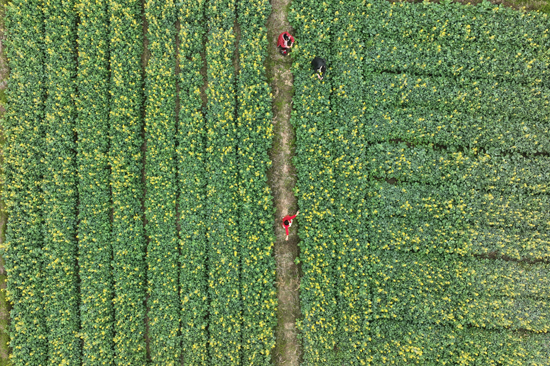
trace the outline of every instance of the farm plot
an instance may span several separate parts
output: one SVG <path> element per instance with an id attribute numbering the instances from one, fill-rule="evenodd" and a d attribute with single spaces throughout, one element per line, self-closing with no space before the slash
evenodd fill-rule
<path id="1" fill-rule="evenodd" d="M 271 196 L 266 177 L 272 136 L 270 91 L 263 66 L 267 45 L 265 23 L 271 9 L 268 1 L 228 0 L 196 1 L 75 0 L 45 2 L 13 2 L 9 7 L 9 56 L 10 66 L 9 115 L 4 127 L 7 135 L 6 172 L 9 212 L 6 257 L 9 295 L 14 304 L 11 335 L 14 365 L 270 365 L 276 324 L 275 263 L 270 251 L 273 244 Z"/>
<path id="2" fill-rule="evenodd" d="M 307 1 L 294 1 L 290 19 L 301 42 L 296 56 L 293 122 L 297 136 L 298 201 L 304 215 L 301 219 L 301 260 L 304 273 L 301 289 L 303 347 L 305 365 L 363 364 L 368 365 L 414 363 L 426 365 L 455 364 L 517 365 L 546 364 L 550 358 L 547 315 L 550 309 L 545 287 L 548 276 L 548 166 L 549 59 L 547 54 L 549 21 L 546 15 L 521 13 L 484 3 L 476 7 L 450 3 L 424 4 L 353 1 L 323 3 L 323 7 L 310 8 Z M 330 67 L 322 83 L 313 75 L 309 63 L 314 56 L 324 57 Z"/>

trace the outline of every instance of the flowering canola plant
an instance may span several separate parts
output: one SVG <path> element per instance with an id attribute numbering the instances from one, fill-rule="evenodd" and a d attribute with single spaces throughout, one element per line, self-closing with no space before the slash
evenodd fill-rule
<path id="1" fill-rule="evenodd" d="M 243 241 L 240 252 L 241 260 L 241 293 L 243 304 L 243 326 L 242 330 L 243 348 L 242 363 L 249 365 L 271 365 L 271 351 L 275 344 L 273 330 L 276 325 L 276 293 L 274 285 L 275 271 L 275 262 L 271 252 L 274 243 L 272 219 L 273 215 L 272 197 L 267 182 L 267 171 L 271 165 L 268 153 L 272 142 L 271 98 L 270 89 L 267 83 L 264 62 L 267 55 L 267 30 L 264 25 L 271 10 L 269 0 L 246 0 L 237 2 L 237 19 L 240 26 L 241 36 L 238 44 L 239 70 L 237 81 L 237 115 L 236 124 L 238 132 L 237 159 L 238 166 L 240 207 L 239 222 L 239 232 Z"/>
<path id="2" fill-rule="evenodd" d="M 80 307 L 81 337 L 83 341 L 82 364 L 87 366 L 96 365 L 114 365 L 114 340 L 113 276 L 111 268 L 112 247 L 111 236 L 111 197 L 109 163 L 109 62 L 108 51 L 109 47 L 107 17 L 107 1 L 83 0 L 74 5 L 80 20 L 77 28 L 78 56 L 77 91 L 76 104 L 77 116 L 75 126 L 77 137 L 77 145 L 78 195 L 79 199 L 78 212 L 78 256 L 80 287 Z"/>
<path id="3" fill-rule="evenodd" d="M 176 204 L 177 190 L 175 149 L 176 133 L 176 80 L 175 69 L 176 65 L 175 36 L 176 7 L 173 1 L 162 1 L 150 0 L 145 3 L 145 14 L 148 26 L 148 48 L 151 54 L 146 68 L 145 91 L 145 134 L 147 148 L 145 158 L 146 193 L 145 198 L 146 235 L 150 239 L 147 246 L 148 318 L 151 363 L 155 365 L 179 365 L 180 355 L 179 338 L 180 324 L 179 273 L 179 250 L 177 238 L 176 215 Z"/>
<path id="4" fill-rule="evenodd" d="M 206 157 L 205 161 L 206 181 L 206 199 L 205 212 L 208 219 L 206 236 L 208 241 L 207 255 L 209 308 L 209 352 L 210 364 L 222 365 L 241 365 L 242 349 L 242 328 L 243 324 L 241 288 L 240 283 L 241 260 L 240 255 L 240 238 L 237 218 L 239 213 L 237 154 L 236 150 L 238 138 L 235 120 L 235 71 L 232 58 L 235 48 L 235 35 L 233 29 L 235 18 L 235 0 L 215 0 L 208 3 L 205 12 L 209 29 L 206 46 L 207 80 L 209 86 L 206 90 L 207 102 L 205 123 L 206 135 Z"/>
<path id="5" fill-rule="evenodd" d="M 269 364 L 275 341 L 273 331 L 276 321 L 275 261 L 271 254 L 273 243 L 271 194 L 266 181 L 272 135 L 271 96 L 264 68 L 267 44 L 265 22 L 272 8 L 266 0 L 170 1 L 98 0 L 50 0 L 43 2 L 14 2 L 9 7 L 10 108 L 6 128 L 6 161 L 7 201 L 10 215 L 5 256 L 10 277 L 7 290 L 14 303 L 12 318 L 13 361 L 17 365 L 134 365 L 148 363 L 162 365 L 206 365 Z M 237 20 L 241 36 L 237 47 L 234 29 Z M 143 18 L 148 28 L 144 39 Z"/>
<path id="6" fill-rule="evenodd" d="M 293 161 L 298 172 L 296 192 L 301 213 L 299 236 L 303 275 L 300 285 L 300 297 L 303 320 L 297 322 L 297 326 L 303 335 L 304 365 L 335 364 L 339 361 L 333 351 L 339 339 L 337 335 L 339 320 L 337 294 L 338 276 L 336 270 L 338 233 L 335 206 L 335 192 L 336 177 L 334 169 L 334 141 L 331 107 L 332 71 L 331 67 L 332 55 L 329 51 L 332 34 L 331 24 L 335 10 L 331 2 L 324 2 L 312 7 L 309 1 L 292 1 L 289 19 L 294 29 L 297 41 L 293 55 L 295 59 L 293 66 L 295 93 L 293 99 L 293 112 L 290 120 L 296 130 L 296 156 Z M 327 62 L 328 68 L 322 82 L 312 74 L 310 63 L 315 56 L 323 57 Z"/>
<path id="7" fill-rule="evenodd" d="M 294 109 L 292 119 L 297 135 L 296 165 L 298 173 L 297 194 L 303 216 L 299 231 L 303 277 L 301 283 L 302 334 L 305 364 L 409 364 L 544 364 L 548 357 L 547 295 L 544 286 L 548 265 L 531 261 L 547 260 L 548 202 L 547 192 L 548 156 L 547 131 L 549 98 L 546 72 L 549 62 L 546 50 L 548 21 L 546 15 L 522 13 L 483 5 L 390 3 L 383 1 L 334 1 L 312 8 L 307 1 L 292 3 L 291 20 L 300 43 L 296 50 Z M 309 64 L 315 55 L 327 59 L 328 71 L 323 81 L 316 80 Z"/>
<path id="8" fill-rule="evenodd" d="M 10 332 L 11 362 L 15 365 L 46 365 L 48 354 L 46 315 L 43 305 L 44 263 L 42 248 L 44 244 L 44 231 L 42 179 L 44 172 L 43 164 L 45 140 L 44 105 L 45 100 L 44 53 L 44 28 L 43 1 L 15 1 L 8 4 L 6 10 L 6 25 L 9 31 L 6 43 L 6 52 L 10 67 L 7 114 L 3 123 L 4 135 L 6 139 L 4 151 L 4 198 L 9 218 L 6 230 L 6 243 L 2 250 L 8 276 L 7 287 L 7 297 L 13 304 L 10 316 Z"/>
<path id="9" fill-rule="evenodd" d="M 116 366 L 145 364 L 146 353 L 145 334 L 145 306 L 146 272 L 145 257 L 146 247 L 142 217 L 142 206 L 143 188 L 141 180 L 142 170 L 142 133 L 143 123 L 142 110 L 143 98 L 141 58 L 143 49 L 140 1 L 132 0 L 110 0 L 109 6 L 110 38 L 110 63 L 111 69 L 110 92 L 110 142 L 109 161 L 111 168 L 110 178 L 112 203 L 112 238 L 113 252 L 112 263 L 114 283 L 114 296 L 115 324 L 114 328 L 115 362 Z"/>
<path id="10" fill-rule="evenodd" d="M 206 172 L 205 119 L 202 111 L 203 105 L 201 89 L 205 84 L 200 70 L 204 65 L 204 60 L 201 54 L 204 50 L 203 42 L 206 31 L 204 20 L 205 0 L 184 0 L 177 13 L 180 24 L 179 39 L 184 41 L 180 43 L 178 62 L 179 62 L 180 110 L 177 133 L 177 145 L 176 152 L 178 175 L 178 199 L 180 231 L 179 235 L 180 257 L 180 275 L 179 279 L 181 310 L 181 345 L 183 365 L 209 365 L 208 346 L 208 301 L 207 243 L 206 232 L 207 228 L 206 201 Z"/>
<path id="11" fill-rule="evenodd" d="M 44 304 L 48 334 L 48 364 L 53 365 L 81 365 L 81 342 L 78 337 L 80 328 L 77 258 L 76 224 L 77 220 L 77 190 L 76 143 L 74 134 L 76 111 L 75 105 L 76 83 L 76 14 L 74 10 L 74 1 L 52 0 L 44 2 L 45 42 L 45 58 L 44 69 L 46 76 L 45 86 L 47 95 L 45 107 L 46 141 L 44 148 L 44 177 L 42 184 L 44 195 L 44 244 L 43 248 L 45 277 L 44 284 Z"/>

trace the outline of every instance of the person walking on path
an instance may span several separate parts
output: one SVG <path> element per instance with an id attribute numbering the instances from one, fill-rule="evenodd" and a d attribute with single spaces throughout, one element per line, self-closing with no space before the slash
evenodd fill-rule
<path id="1" fill-rule="evenodd" d="M 324 59 L 319 57 L 315 57 L 312 61 L 311 63 L 313 68 L 317 73 L 318 78 L 321 80 L 323 79 L 323 75 L 326 71 L 326 63 Z"/>
<path id="2" fill-rule="evenodd" d="M 299 214 L 299 211 L 297 211 L 296 215 L 291 216 L 289 215 L 285 216 L 282 220 L 282 225 L 286 232 L 286 239 L 284 240 L 288 240 L 289 232 L 289 228 L 292 224 L 292 220 Z"/>
<path id="3" fill-rule="evenodd" d="M 281 52 L 283 55 L 287 55 L 294 42 L 294 38 L 288 32 L 284 32 L 279 35 L 278 40 L 277 47 L 281 47 Z"/>

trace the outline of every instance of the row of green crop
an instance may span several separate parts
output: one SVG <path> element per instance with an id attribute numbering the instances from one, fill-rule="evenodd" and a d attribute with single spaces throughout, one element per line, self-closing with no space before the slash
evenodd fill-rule
<path id="1" fill-rule="evenodd" d="M 430 76 L 421 76 L 413 74 L 380 72 L 371 76 L 369 88 L 364 88 L 373 107 L 398 108 L 412 109 L 422 107 L 443 112 L 453 112 L 457 109 L 466 114 L 482 114 L 486 116 L 493 116 L 506 115 L 519 119 L 530 120 L 525 122 L 546 124 L 549 119 L 547 112 L 549 105 L 547 88 L 541 86 L 527 85 L 511 82 L 499 82 L 489 79 L 479 79 Z"/>
<path id="2" fill-rule="evenodd" d="M 330 153 L 331 160 L 326 161 L 326 165 L 331 164 L 331 175 L 334 180 L 331 195 L 331 209 L 332 217 L 323 218 L 320 231 L 327 222 L 327 218 L 331 224 L 330 239 L 335 241 L 332 265 L 335 289 L 335 301 L 337 305 L 333 315 L 336 328 L 335 336 L 331 340 L 335 346 L 325 350 L 327 359 L 333 364 L 349 364 L 353 362 L 353 352 L 362 343 L 365 330 L 365 317 L 357 315 L 369 312 L 369 303 L 365 293 L 357 291 L 356 283 L 350 280 L 350 274 L 355 278 L 362 278 L 365 274 L 364 258 L 359 248 L 364 239 L 355 232 L 350 234 L 350 230 L 360 224 L 352 212 L 362 206 L 361 198 L 341 195 L 343 187 L 349 186 L 349 178 L 347 174 L 350 157 L 360 151 L 351 144 L 353 127 L 363 120 L 365 109 L 362 58 L 364 48 L 361 42 L 362 35 L 360 30 L 363 23 L 361 14 L 357 11 L 362 5 L 362 1 L 350 1 L 346 2 L 333 2 L 331 12 L 331 43 L 338 46 L 333 50 L 328 48 L 323 58 L 330 52 L 328 78 L 331 84 L 330 107 L 330 114 L 326 122 L 325 135 L 332 143 Z M 304 262 L 312 257 L 303 257 Z"/>
<path id="3" fill-rule="evenodd" d="M 374 76 L 365 91 L 365 97 L 372 112 L 360 134 L 368 141 L 377 141 L 400 138 L 415 144 L 435 143 L 447 146 L 469 146 L 473 148 L 492 148 L 532 153 L 550 150 L 550 143 L 548 139 L 548 114 L 550 105 L 548 92 L 544 87 L 526 86 L 511 82 L 498 82 L 482 79 L 457 79 L 446 77 L 425 77 L 412 74 L 394 74 L 382 73 Z"/>
<path id="4" fill-rule="evenodd" d="M 242 351 L 242 329 L 243 323 L 240 278 L 241 267 L 240 246 L 247 244 L 242 242 L 239 230 L 239 204 L 237 152 L 238 135 L 236 127 L 235 114 L 236 103 L 235 92 L 235 70 L 233 64 L 233 56 L 235 49 L 235 36 L 233 28 L 235 20 L 235 0 L 215 0 L 208 3 L 205 13 L 209 29 L 206 47 L 207 78 L 208 86 L 206 90 L 207 99 L 206 120 L 206 197 L 207 237 L 208 243 L 207 258 L 209 294 L 209 355 L 211 364 L 221 365 L 237 365 L 241 363 Z"/>
<path id="5" fill-rule="evenodd" d="M 268 154 L 273 136 L 271 116 L 271 102 L 270 89 L 267 83 L 264 64 L 267 53 L 267 30 L 264 26 L 272 8 L 268 0 L 246 0 L 237 2 L 237 19 L 240 26 L 241 36 L 238 44 L 239 60 L 239 72 L 237 84 L 237 116 L 236 125 L 238 132 L 238 166 L 240 211 L 238 224 L 240 237 L 243 242 L 240 253 L 241 259 L 241 270 L 240 279 L 243 304 L 242 353 L 242 363 L 249 365 L 271 365 L 271 351 L 275 344 L 273 329 L 276 324 L 276 294 L 274 286 L 275 272 L 275 263 L 271 252 L 274 241 L 272 220 L 273 216 L 272 197 L 268 186 L 266 173 L 271 164 Z"/>
<path id="6" fill-rule="evenodd" d="M 479 114 L 474 115 L 457 110 L 447 113 L 423 107 L 406 109 L 397 109 L 391 108 L 375 110 L 365 119 L 365 128 L 360 131 L 364 138 L 372 142 L 386 141 L 398 139 L 415 144 L 437 144 L 452 147 L 464 146 L 474 149 L 497 149 L 501 151 L 516 151 L 522 153 L 537 153 L 550 151 L 550 140 L 546 137 L 550 131 L 547 124 L 542 124 L 535 120 L 526 120 L 503 114 L 496 117 L 486 116 Z"/>
<path id="7" fill-rule="evenodd" d="M 365 14 L 365 43 L 368 47 L 365 58 L 368 67 L 383 71 L 404 72 L 424 75 L 457 76 L 494 79 L 498 81 L 513 81 L 519 83 L 549 86 L 550 67 L 546 50 L 550 44 L 550 35 L 548 27 L 548 18 L 547 14 L 518 12 L 502 6 L 498 7 L 486 1 L 477 6 L 466 7 L 461 4 L 448 1 L 438 4 L 427 2 L 421 4 L 405 3 L 386 3 L 379 1 L 369 1 L 363 10 Z"/>
<path id="8" fill-rule="evenodd" d="M 148 320 L 149 352 L 152 365 L 175 365 L 180 363 L 180 323 L 179 272 L 179 252 L 176 223 L 176 203 L 177 191 L 175 149 L 176 135 L 176 62 L 175 35 L 176 7 L 173 1 L 148 0 L 145 4 L 145 16 L 148 26 L 147 38 L 150 55 L 146 69 L 146 79 L 145 88 L 146 94 L 145 115 L 146 161 L 145 165 L 146 191 L 145 201 L 146 233 L 149 240 L 147 248 Z"/>
<path id="9" fill-rule="evenodd" d="M 529 196 L 518 194 L 501 195 L 461 189 L 453 184 L 438 186 L 419 186 L 415 184 L 401 184 L 397 186 L 385 183 L 376 183 L 369 186 L 368 209 L 360 213 L 366 225 L 357 229 L 362 232 L 369 232 L 371 247 L 391 250 L 468 254 L 487 254 L 495 252 L 516 259 L 536 259 L 549 257 L 546 244 L 550 239 L 547 234 L 548 218 L 547 206 L 549 198 L 545 195 Z"/>
<path id="10" fill-rule="evenodd" d="M 13 63 L 13 78 L 21 80 L 19 92 L 7 130 L 9 145 L 7 179 L 12 185 L 10 206 L 13 218 L 9 228 L 8 270 L 36 276 L 20 283 L 10 282 L 10 293 L 16 302 L 12 317 L 17 330 L 14 339 L 14 360 L 19 364 L 71 363 L 132 365 L 145 362 L 145 265 L 147 260 L 150 352 L 153 364 L 175 364 L 182 357 L 184 364 L 236 364 L 245 359 L 252 364 L 270 363 L 276 308 L 272 246 L 270 195 L 265 174 L 270 164 L 267 152 L 271 145 L 270 96 L 263 64 L 266 54 L 265 22 L 271 6 L 266 2 L 239 4 L 238 12 L 242 33 L 239 83 L 236 87 L 233 67 L 235 2 L 177 4 L 150 1 L 145 4 L 150 55 L 146 72 L 146 100 L 144 111 L 141 83 L 142 32 L 139 1 L 88 2 L 82 1 L 75 4 L 46 3 L 47 29 L 47 83 L 41 83 L 43 58 L 40 32 L 28 35 L 28 29 L 14 27 L 13 45 L 36 44 L 34 58 L 22 57 Z M 176 127 L 175 7 L 179 5 L 180 39 L 189 40 L 180 45 L 180 116 Z M 206 47 L 208 94 L 206 120 L 203 116 L 201 92 L 205 26 L 202 11 L 209 13 L 211 30 Z M 47 317 L 37 287 L 42 260 L 42 248 L 48 257 Z M 142 219 L 143 110 L 145 115 L 146 157 L 145 232 Z M 46 197 L 46 245 L 42 245 L 41 187 Z M 24 4 L 16 4 L 10 10 L 16 23 L 30 14 Z M 31 117 L 22 111 L 27 102 L 38 103 Z M 46 125 L 42 125 L 42 102 L 47 91 Z M 180 243 L 176 236 L 176 201 L 179 205 Z M 77 248 L 81 294 L 77 292 Z M 25 259 L 28 270 L 20 270 L 18 257 Z M 19 309 L 27 300 L 38 305 Z M 43 159 L 49 169 L 43 171 L 38 167 Z M 150 238 L 146 249 L 144 233 Z M 21 208 L 29 209 L 16 216 Z"/>
<path id="11" fill-rule="evenodd" d="M 112 216 L 112 241 L 113 253 L 112 262 L 114 285 L 114 299 L 115 319 L 114 328 L 115 364 L 119 366 L 145 364 L 146 358 L 145 329 L 145 300 L 146 278 L 145 252 L 146 247 L 142 217 L 142 199 L 143 195 L 142 172 L 143 161 L 141 152 L 143 141 L 142 133 L 143 125 L 142 109 L 143 99 L 141 58 L 143 51 L 141 9 L 141 0 L 111 0 L 109 4 L 110 44 L 109 43 L 111 77 L 110 84 L 110 144 L 109 159 L 111 168 Z"/>
<path id="12" fill-rule="evenodd" d="M 531 195 L 548 193 L 548 178 L 550 174 L 550 159 L 546 156 L 537 156 L 525 157 L 519 154 L 499 154 L 478 153 L 474 150 L 457 151 L 453 152 L 445 149 L 439 149 L 433 145 L 409 147 L 404 143 L 377 143 L 369 146 L 364 152 L 369 159 L 354 159 L 357 171 L 353 178 L 360 179 L 365 176 L 376 179 L 394 179 L 398 182 L 403 181 L 437 185 L 452 182 L 463 187 L 472 188 L 480 191 L 504 194 L 515 192 Z"/>
<path id="13" fill-rule="evenodd" d="M 545 283 L 546 265 L 526 265 L 491 259 L 481 259 L 471 254 L 485 254 L 534 259 L 545 258 L 547 215 L 546 179 L 545 156 L 523 156 L 509 151 L 532 152 L 544 151 L 545 116 L 548 100 L 544 82 L 527 78 L 519 80 L 476 74 L 479 80 L 382 73 L 395 70 L 368 60 L 369 54 L 396 36 L 387 29 L 387 38 L 374 45 L 369 34 L 391 21 L 389 13 L 377 14 L 383 8 L 415 7 L 411 4 L 344 2 L 323 3 L 324 9 L 311 9 L 308 2 L 293 2 L 291 20 L 300 41 L 296 50 L 294 111 L 291 119 L 296 129 L 299 208 L 305 213 L 300 220 L 300 259 L 304 273 L 301 283 L 302 330 L 305 364 L 398 364 L 406 359 L 422 363 L 496 364 L 505 360 L 519 364 L 540 361 L 546 355 L 542 347 L 547 338 L 529 335 L 515 342 L 499 343 L 492 334 L 516 330 L 545 333 L 548 329 Z M 456 356 L 434 360 L 435 339 L 412 339 L 408 349 L 384 341 L 385 337 L 407 342 L 381 325 L 398 318 L 395 329 L 406 324 L 446 324 L 445 333 L 459 327 L 471 327 L 454 333 L 464 341 L 478 339 L 479 354 L 469 355 L 475 348 L 468 342 L 464 352 L 449 348 Z M 314 78 L 309 62 L 317 55 L 326 59 L 330 67 L 323 83 Z M 404 25 L 415 22 L 411 16 L 392 24 L 394 33 L 412 38 Z M 440 122 L 461 111 L 453 127 Z M 524 104 L 530 101 L 538 105 L 538 112 L 530 112 Z M 405 118 L 416 118 L 426 131 L 421 131 Z M 489 106 L 474 99 L 482 97 L 494 103 Z M 500 346 L 499 357 L 487 352 Z M 450 136 L 437 135 L 443 126 Z M 488 121 L 473 118 L 480 112 Z M 452 71 L 435 75 L 452 76 Z M 494 333 L 475 328 L 492 328 Z M 424 20 L 436 22 L 438 18 L 431 17 Z M 484 125 L 487 131 L 475 131 Z"/>
<path id="14" fill-rule="evenodd" d="M 364 151 L 357 143 L 358 137 L 356 133 L 362 129 L 369 102 L 365 97 L 364 89 L 369 88 L 362 66 L 365 52 L 363 41 L 363 17 L 360 12 L 363 5 L 362 1 L 339 2 L 333 23 L 334 31 L 333 42 L 343 45 L 337 48 L 332 65 L 331 76 L 334 84 L 331 99 L 331 110 L 335 116 L 334 133 L 337 142 L 333 152 L 336 157 L 336 174 L 339 194 L 335 198 L 339 234 L 337 270 L 338 281 L 339 325 L 336 356 L 341 364 L 352 364 L 357 361 L 357 350 L 362 348 L 365 338 L 364 334 L 369 330 L 368 321 L 372 319 L 366 315 L 372 313 L 372 299 L 359 279 L 370 278 L 370 264 L 364 243 L 369 239 L 357 229 L 365 225 L 361 216 L 355 214 L 365 207 L 362 181 L 355 186 L 349 176 L 356 170 L 355 161 L 363 155 Z"/>
<path id="15" fill-rule="evenodd" d="M 85 0 L 77 3 L 76 10 L 80 20 L 77 31 L 78 41 L 77 106 L 77 116 L 75 128 L 77 134 L 78 206 L 78 259 L 80 283 L 80 307 L 81 336 L 83 341 L 82 365 L 113 365 L 114 357 L 114 331 L 113 278 L 111 267 L 112 254 L 111 231 L 111 200 L 109 158 L 109 86 L 108 1 Z"/>
<path id="16" fill-rule="evenodd" d="M 181 256 L 180 275 L 181 324 L 182 340 L 181 350 L 184 365 L 206 366 L 210 364 L 208 342 L 208 306 L 209 300 L 207 262 L 207 239 L 206 186 L 207 178 L 206 171 L 205 121 L 202 110 L 201 88 L 205 85 L 201 73 L 204 63 L 202 55 L 204 51 L 204 38 L 206 31 L 204 22 L 205 0 L 185 0 L 178 11 L 178 19 L 180 23 L 179 40 L 187 40 L 180 43 L 179 54 L 179 65 L 180 109 L 178 125 L 176 154 L 177 158 L 179 195 L 178 200 Z"/>
<path id="17" fill-rule="evenodd" d="M 378 251 L 372 250 L 366 258 L 370 263 L 368 271 L 370 275 L 367 281 L 372 282 L 371 286 L 378 288 L 389 279 L 393 284 L 387 288 L 381 288 L 374 296 L 381 294 L 387 294 L 389 290 L 415 288 L 420 297 L 440 295 L 447 291 L 458 297 L 461 302 L 467 299 L 473 301 L 488 298 L 496 298 L 507 297 L 511 299 L 530 298 L 541 300 L 549 299 L 549 293 L 547 287 L 549 266 L 545 263 L 534 263 L 530 264 L 499 259 L 482 259 L 469 256 L 453 256 L 434 254 L 427 254 L 401 253 L 393 251 Z M 457 276 L 463 280 L 457 281 Z"/>
<path id="18" fill-rule="evenodd" d="M 547 295 L 542 287 L 537 288 L 537 280 L 544 277 L 549 273 L 546 265 L 533 265 L 526 269 L 519 264 L 465 257 L 435 255 L 402 254 L 389 251 L 381 252 L 371 251 L 363 264 L 368 268 L 365 278 L 356 278 L 351 282 L 362 287 L 368 292 L 370 306 L 368 320 L 392 319 L 423 324 L 437 324 L 459 326 L 473 326 L 488 329 L 520 329 L 546 333 L 550 325 L 547 320 L 548 312 Z M 515 288 L 530 287 L 531 291 L 515 292 Z M 529 276 L 526 272 L 532 268 L 538 276 Z M 505 273 L 495 271 L 499 266 L 508 269 Z"/>
<path id="19" fill-rule="evenodd" d="M 43 182 L 44 202 L 44 230 L 45 234 L 43 247 L 45 280 L 43 284 L 44 302 L 48 332 L 48 363 L 52 365 L 66 364 L 75 366 L 81 364 L 81 342 L 78 337 L 80 322 L 77 262 L 77 183 L 75 127 L 76 110 L 75 106 L 76 82 L 76 14 L 74 10 L 74 1 L 52 0 L 44 3 L 45 39 L 45 58 L 44 69 L 46 76 L 45 84 L 47 95 L 45 106 L 46 140 L 44 152 L 45 169 Z"/>
<path id="20" fill-rule="evenodd" d="M 331 3 L 324 2 L 313 7 L 308 1 L 292 1 L 289 19 L 298 41 L 293 56 L 294 89 L 292 123 L 296 131 L 296 155 L 293 161 L 298 173 L 296 190 L 300 212 L 300 256 L 303 274 L 300 283 L 300 306 L 304 318 L 296 323 L 302 335 L 304 365 L 339 364 L 332 351 L 340 338 L 338 334 L 339 322 L 337 295 L 338 289 L 338 276 L 336 268 L 338 248 L 337 212 L 334 200 L 338 198 L 335 191 L 336 175 L 333 151 L 337 144 L 332 135 L 331 90 L 333 85 L 330 74 L 321 81 L 311 71 L 310 61 L 316 56 L 326 59 L 330 68 L 333 53 L 331 51 L 331 23 L 335 10 Z"/>
<path id="21" fill-rule="evenodd" d="M 42 162 L 45 134 L 44 111 L 45 90 L 44 61 L 44 19 L 42 1 L 15 0 L 8 5 L 6 13 L 6 25 L 9 31 L 6 46 L 6 50 L 10 68 L 9 88 L 7 94 L 9 100 L 8 111 L 3 127 L 6 140 L 4 153 L 5 191 L 5 200 L 9 217 L 6 234 L 6 247 L 3 256 L 6 262 L 6 269 L 9 275 L 7 284 L 8 298 L 13 304 L 10 328 L 12 359 L 13 364 L 30 366 L 47 364 L 48 351 L 46 317 L 43 305 L 43 287 L 44 279 L 42 247 L 44 238 L 42 213 L 43 207 L 43 200 L 41 183 L 44 172 Z"/>
<path id="22" fill-rule="evenodd" d="M 491 331 L 482 329 L 470 328 L 458 328 L 446 326 L 430 325 L 422 325 L 386 320 L 372 323 L 372 331 L 366 339 L 356 359 L 355 364 L 365 365 L 408 364 L 417 364 L 433 366 L 440 365 L 541 365 L 545 364 L 550 356 L 547 345 L 549 340 L 547 334 L 530 334 L 523 332 L 513 332 L 506 330 Z"/>

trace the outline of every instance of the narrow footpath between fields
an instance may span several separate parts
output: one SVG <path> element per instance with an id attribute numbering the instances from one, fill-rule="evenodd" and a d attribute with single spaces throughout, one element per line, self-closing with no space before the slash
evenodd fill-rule
<path id="1" fill-rule="evenodd" d="M 293 85 L 293 76 L 291 72 L 292 59 L 290 55 L 282 56 L 276 47 L 278 35 L 282 32 L 287 31 L 293 33 L 287 18 L 291 0 L 271 0 L 272 12 L 267 22 L 269 46 L 268 51 L 269 55 L 265 65 L 273 96 L 273 146 L 270 153 L 272 165 L 268 175 L 276 210 L 274 227 L 276 238 L 274 250 L 277 266 L 278 316 L 278 322 L 276 330 L 276 345 L 273 354 L 273 364 L 280 366 L 298 366 L 301 358 L 301 349 L 297 336 L 295 322 L 300 316 L 299 294 L 300 268 L 294 263 L 298 253 L 297 221 L 293 222 L 288 240 L 285 242 L 285 233 L 281 225 L 281 218 L 288 214 L 295 215 L 297 208 L 297 201 L 293 192 L 296 182 L 296 171 L 292 164 L 295 148 L 295 133 L 290 121 L 292 105 Z"/>

